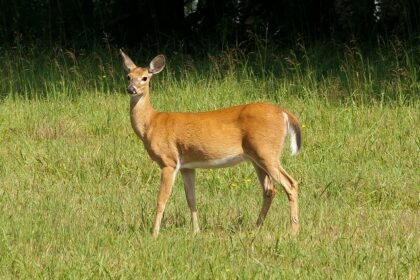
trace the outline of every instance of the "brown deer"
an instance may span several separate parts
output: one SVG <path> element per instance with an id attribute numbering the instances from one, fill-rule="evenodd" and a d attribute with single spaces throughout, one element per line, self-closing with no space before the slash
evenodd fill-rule
<path id="1" fill-rule="evenodd" d="M 293 233 L 297 233 L 299 229 L 298 218 L 298 183 L 282 167 L 279 163 L 279 159 L 287 134 L 291 136 L 291 146 L 292 154 L 296 154 L 301 147 L 301 132 L 299 122 L 293 114 L 275 105 L 263 103 L 241 105 L 213 111 L 192 113 L 186 112 L 160 112 L 155 110 L 150 102 L 149 89 L 150 80 L 154 74 L 161 72 L 165 66 L 165 57 L 161 55 L 156 56 L 146 68 L 138 67 L 132 61 L 124 52 L 120 50 L 123 60 L 124 67 L 128 73 L 129 84 L 127 90 L 130 96 L 130 110 L 131 124 L 136 134 L 140 137 L 149 155 L 159 166 L 161 170 L 160 188 L 157 199 L 157 207 L 153 231 L 153 237 L 158 236 L 165 206 L 171 193 L 176 174 L 180 171 L 183 178 L 187 202 L 191 212 L 192 225 L 194 234 L 199 232 L 199 227 L 195 199 L 195 168 L 221 168 L 235 165 L 243 161 L 250 161 L 255 169 L 263 191 L 263 203 L 256 225 L 261 227 L 276 193 L 274 183 L 281 184 L 289 200 L 291 229 Z"/>

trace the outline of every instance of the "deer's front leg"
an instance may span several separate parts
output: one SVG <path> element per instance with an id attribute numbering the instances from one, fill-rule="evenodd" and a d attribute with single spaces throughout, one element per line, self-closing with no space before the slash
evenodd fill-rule
<path id="1" fill-rule="evenodd" d="M 177 170 L 171 167 L 165 167 L 161 169 L 161 177 L 160 188 L 159 193 L 157 199 L 157 207 L 155 221 L 153 231 L 153 237 L 157 237 L 159 233 L 162 219 L 166 204 L 171 193 Z"/>
<path id="2" fill-rule="evenodd" d="M 195 198 L 195 170 L 193 169 L 183 169 L 182 168 L 181 173 L 183 177 L 185 193 L 186 194 L 187 202 L 191 212 L 191 218 L 193 229 L 193 233 L 195 234 L 199 232 L 200 230 L 199 228 L 197 214 Z"/>

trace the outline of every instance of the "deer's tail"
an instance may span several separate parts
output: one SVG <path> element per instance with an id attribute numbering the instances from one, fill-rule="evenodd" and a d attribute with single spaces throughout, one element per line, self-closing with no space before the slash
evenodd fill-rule
<path id="1" fill-rule="evenodd" d="M 300 149 L 301 147 L 302 142 L 301 137 L 301 130 L 299 122 L 295 116 L 291 113 L 286 111 L 283 111 L 283 115 L 284 115 L 287 126 L 287 134 L 291 136 L 290 137 L 291 149 L 292 155 L 296 155 Z"/>

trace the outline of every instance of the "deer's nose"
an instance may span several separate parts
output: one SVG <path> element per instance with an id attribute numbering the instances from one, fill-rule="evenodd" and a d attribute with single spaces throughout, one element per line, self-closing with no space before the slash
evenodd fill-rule
<path id="1" fill-rule="evenodd" d="M 136 94 L 137 92 L 134 86 L 133 85 L 129 85 L 127 89 L 128 93 L 131 94 Z"/>

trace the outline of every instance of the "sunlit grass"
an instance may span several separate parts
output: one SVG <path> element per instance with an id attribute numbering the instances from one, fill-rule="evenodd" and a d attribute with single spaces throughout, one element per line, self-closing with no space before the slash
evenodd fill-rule
<path id="1" fill-rule="evenodd" d="M 283 166 L 300 182 L 300 206 L 301 234 L 295 239 L 288 234 L 288 200 L 280 191 L 262 229 L 256 232 L 255 224 L 262 200 L 260 188 L 252 167 L 248 164 L 221 170 L 200 170 L 197 174 L 197 203 L 202 233 L 192 236 L 189 213 L 180 176 L 176 182 L 164 219 L 161 234 L 157 240 L 153 240 L 150 233 L 155 209 L 160 170 L 149 158 L 130 126 L 124 73 L 114 52 L 109 60 L 91 53 L 77 57 L 73 64 L 62 64 L 70 55 L 57 50 L 58 54 L 43 54 L 37 59 L 39 68 L 21 58 L 12 59 L 13 52 L 7 54 L 8 60 L 0 62 L 9 67 L 1 83 L 3 97 L 0 106 L 0 278 L 174 278 L 178 279 L 287 278 L 321 279 L 334 278 L 417 279 L 420 271 L 420 144 L 417 66 L 413 64 L 409 74 L 411 84 L 403 80 L 392 80 L 374 83 L 379 76 L 367 83 L 373 66 L 363 66 L 365 76 L 357 80 L 357 65 L 348 65 L 349 88 L 354 87 L 353 96 L 344 91 L 335 97 L 332 89 L 343 90 L 341 78 L 327 75 L 323 79 L 314 64 L 299 67 L 301 72 L 285 71 L 281 78 L 269 73 L 255 73 L 246 65 L 247 59 L 210 66 L 208 77 L 198 63 L 175 59 L 153 83 L 152 101 L 156 109 L 172 111 L 200 111 L 257 101 L 266 101 L 280 104 L 296 114 L 303 125 L 303 148 L 297 157 L 291 157 L 287 147 L 282 160 Z M 386 99 L 366 93 L 362 96 L 356 93 L 375 88 L 386 93 L 399 87 L 401 91 Z M 144 63 L 152 57 L 140 58 Z"/>

